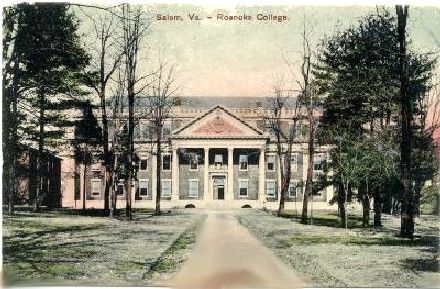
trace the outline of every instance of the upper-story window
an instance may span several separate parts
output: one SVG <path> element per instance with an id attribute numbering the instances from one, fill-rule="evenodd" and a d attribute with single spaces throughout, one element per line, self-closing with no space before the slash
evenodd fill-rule
<path id="1" fill-rule="evenodd" d="M 166 154 L 162 155 L 162 170 L 165 171 L 170 171 L 171 169 L 171 155 L 169 154 Z"/>
<path id="2" fill-rule="evenodd" d="M 239 156 L 239 170 L 245 171 L 248 170 L 248 155 L 246 154 L 242 154 L 240 155 Z"/>
<path id="3" fill-rule="evenodd" d="M 162 131 L 162 137 L 165 138 L 169 137 L 171 133 L 171 128 L 168 126 L 163 126 Z"/>
<path id="4" fill-rule="evenodd" d="M 300 159 L 300 153 L 294 152 L 296 153 L 292 153 L 291 158 L 291 171 L 293 172 L 297 172 L 298 170 Z"/>
<path id="5" fill-rule="evenodd" d="M 314 171 L 320 171 L 320 172 L 324 171 L 325 167 L 325 154 L 323 153 L 316 153 L 314 156 Z"/>
<path id="6" fill-rule="evenodd" d="M 268 155 L 267 158 L 267 170 L 270 171 L 274 171 L 275 169 L 275 155 Z"/>
<path id="7" fill-rule="evenodd" d="M 214 159 L 214 165 L 217 167 L 221 167 L 219 166 L 223 165 L 223 155 L 221 154 L 215 154 Z"/>
<path id="8" fill-rule="evenodd" d="M 141 138 L 146 139 L 150 139 L 150 128 L 148 124 L 149 123 L 140 123 L 140 132 Z"/>
<path id="9" fill-rule="evenodd" d="M 148 167 L 148 163 L 147 159 L 141 159 L 139 165 L 139 170 L 142 171 L 146 171 Z"/>
<path id="10" fill-rule="evenodd" d="M 198 157 L 200 157 L 196 154 L 191 154 L 190 157 L 190 170 L 196 171 L 198 168 Z"/>

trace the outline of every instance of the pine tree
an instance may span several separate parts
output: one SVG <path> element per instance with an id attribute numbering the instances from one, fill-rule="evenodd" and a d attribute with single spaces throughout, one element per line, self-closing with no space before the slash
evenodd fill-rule
<path id="1" fill-rule="evenodd" d="M 421 107 L 417 112 L 414 108 L 425 96 L 430 87 L 430 80 L 432 72 L 433 60 L 427 55 L 410 52 L 406 52 L 405 67 L 406 74 L 405 93 L 409 96 L 405 99 L 410 102 L 411 116 L 410 125 L 406 124 L 412 135 L 407 136 L 404 142 L 398 132 L 400 127 L 404 124 L 400 110 L 401 76 L 401 65 L 398 60 L 401 53 L 399 49 L 398 27 L 395 19 L 386 9 L 370 15 L 360 20 L 358 24 L 338 33 L 327 41 L 323 43 L 318 65 L 315 70 L 316 81 L 321 93 L 326 95 L 321 138 L 327 142 L 336 143 L 335 135 L 344 135 L 344 139 L 359 140 L 364 138 L 375 139 L 378 144 L 383 143 L 385 148 L 381 152 L 393 159 L 396 164 L 399 160 L 399 156 L 388 152 L 399 150 L 399 143 L 404 144 L 400 148 L 408 152 L 408 148 L 414 140 L 413 134 L 415 127 L 414 120 L 425 113 Z M 373 181 L 373 175 L 359 184 L 358 196 L 363 202 L 364 206 L 370 206 L 367 200 L 370 195 L 374 197 L 375 216 L 374 221 L 375 226 L 381 226 L 380 218 L 383 197 L 390 189 L 398 174 L 397 170 L 392 174 L 374 175 L 377 179 Z M 343 209 L 349 187 L 344 188 L 343 184 L 338 183 L 338 199 L 339 207 Z M 376 158 L 379 162 L 371 165 L 377 167 L 382 165 L 380 158 Z M 335 176 L 334 181 L 341 181 L 340 176 Z M 419 132 L 423 131 L 424 127 L 419 127 Z M 375 187 L 371 186 L 372 182 L 378 185 Z M 370 211 L 365 208 L 364 212 Z M 413 198 L 410 203 L 414 203 Z"/>
<path id="2" fill-rule="evenodd" d="M 20 62 L 20 84 L 25 91 L 22 108 L 27 113 L 27 121 L 24 125 L 27 142 L 32 144 L 36 143 L 38 148 L 37 167 L 37 189 L 34 200 L 34 209 L 38 211 L 44 192 L 44 188 L 42 184 L 43 158 L 44 151 L 59 144 L 65 132 L 64 126 L 71 125 L 63 111 L 72 113 L 71 109 L 84 105 L 80 97 L 86 93 L 79 87 L 82 83 L 84 67 L 88 64 L 89 59 L 81 45 L 77 30 L 78 22 L 68 10 L 68 4 L 59 4 L 39 3 L 37 4 L 18 4 L 19 17 L 15 42 L 16 52 Z"/>

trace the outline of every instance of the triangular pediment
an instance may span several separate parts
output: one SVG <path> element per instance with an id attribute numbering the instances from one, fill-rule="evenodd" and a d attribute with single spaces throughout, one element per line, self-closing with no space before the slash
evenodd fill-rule
<path id="1" fill-rule="evenodd" d="M 232 137 L 256 137 L 263 136 L 263 132 L 252 126 L 225 108 L 220 106 L 215 106 L 202 116 L 194 119 L 177 130 L 173 132 L 173 136 L 178 137 Z"/>

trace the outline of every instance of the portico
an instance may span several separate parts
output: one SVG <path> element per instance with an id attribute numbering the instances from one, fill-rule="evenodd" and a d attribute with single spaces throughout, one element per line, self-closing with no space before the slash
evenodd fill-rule
<path id="1" fill-rule="evenodd" d="M 173 132 L 170 138 L 173 155 L 172 175 L 174 180 L 179 180 L 173 183 L 173 196 L 179 196 L 179 200 L 202 200 L 206 203 L 216 204 L 227 203 L 232 200 L 256 202 L 263 199 L 264 191 L 264 156 L 268 140 L 268 136 L 256 128 L 250 126 L 222 107 L 217 106 L 203 116 L 194 120 Z M 181 185 L 188 182 L 187 186 Z"/>

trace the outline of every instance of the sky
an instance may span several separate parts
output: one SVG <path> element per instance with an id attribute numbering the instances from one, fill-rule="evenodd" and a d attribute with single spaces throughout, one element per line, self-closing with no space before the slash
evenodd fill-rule
<path id="1" fill-rule="evenodd" d="M 167 59 L 177 65 L 176 81 L 179 85 L 179 95 L 206 96 L 265 96 L 270 95 L 274 84 L 281 78 L 289 85 L 299 78 L 299 59 L 302 46 L 301 34 L 305 23 L 312 50 L 316 51 L 317 44 L 326 37 L 332 36 L 337 30 L 354 24 L 362 17 L 375 10 L 375 6 L 241 6 L 227 9 L 216 9 L 212 6 L 206 7 L 178 4 L 180 5 L 160 5 L 148 6 L 148 10 L 152 17 L 151 33 L 147 43 L 150 58 L 154 59 L 154 56 L 160 48 L 164 49 Z M 440 7 L 411 7 L 408 27 L 412 48 L 421 52 L 440 51 Z M 228 21 L 215 19 L 218 13 L 229 15 L 250 15 L 253 19 L 249 21 Z M 288 20 L 282 22 L 272 21 L 259 21 L 254 19 L 260 13 L 287 16 Z M 183 21 L 157 21 L 157 14 L 182 16 Z M 200 21 L 191 21 L 188 17 L 192 12 L 204 19 Z M 394 14 L 394 7 L 390 7 L 390 11 Z M 211 20 L 204 17 L 213 16 Z"/>

